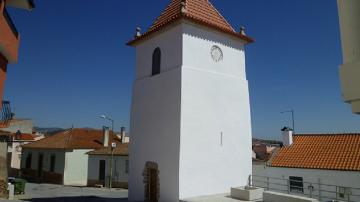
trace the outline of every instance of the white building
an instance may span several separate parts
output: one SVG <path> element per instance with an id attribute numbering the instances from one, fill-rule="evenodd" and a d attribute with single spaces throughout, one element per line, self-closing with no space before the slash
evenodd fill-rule
<path id="1" fill-rule="evenodd" d="M 342 44 L 343 56 L 343 63 L 340 69 L 340 76 L 342 88 L 342 92 L 345 102 L 350 103 L 352 107 L 352 111 L 355 113 L 360 114 L 360 92 L 359 88 L 360 84 L 360 30 L 359 22 L 360 16 L 360 1 L 356 0 L 337 0 L 338 3 L 339 17 Z"/>
<path id="2" fill-rule="evenodd" d="M 22 146 L 33 142 L 41 139 L 45 137 L 43 136 L 38 136 L 31 134 L 19 133 L 21 134 L 13 134 L 12 137 L 12 141 L 8 148 L 8 153 L 10 153 L 12 154 L 8 156 L 11 156 L 11 168 L 16 169 L 20 169 L 21 158 L 22 154 Z"/>
<path id="3" fill-rule="evenodd" d="M 131 124 L 129 196 L 129 200 L 134 201 L 150 200 L 171 202 L 186 198 L 203 195 L 209 195 L 229 192 L 231 186 L 237 186 L 246 185 L 251 171 L 251 126 L 248 85 L 245 70 L 245 55 L 244 46 L 254 40 L 245 35 L 244 29 L 237 33 L 208 0 L 173 0 L 148 31 L 141 35 L 139 28 L 134 39 L 127 44 L 136 48 L 136 79 L 134 83 L 131 116 Z"/>
<path id="4" fill-rule="evenodd" d="M 99 164 L 95 159 L 89 158 L 88 153 L 97 150 L 101 151 L 110 147 L 112 141 L 118 144 L 116 145 L 121 145 L 121 141 L 114 135 L 107 130 L 81 129 L 70 129 L 56 134 L 47 138 L 42 139 L 36 142 L 29 144 L 23 146 L 23 153 L 21 163 L 22 176 L 42 182 L 52 183 L 76 186 L 84 186 L 88 185 L 88 180 L 91 175 L 92 169 L 95 169 Z M 123 161 L 118 161 L 116 165 L 121 162 Z"/>
<path id="5" fill-rule="evenodd" d="M 302 135 L 300 134 L 292 135 L 292 131 L 284 130 L 283 135 L 287 144 L 276 153 L 272 157 L 267 163 L 254 162 L 253 169 L 253 185 L 259 186 L 280 192 L 287 192 L 295 194 L 310 196 L 321 201 L 329 201 L 333 200 L 348 201 L 360 201 L 360 134 L 310 134 Z"/>

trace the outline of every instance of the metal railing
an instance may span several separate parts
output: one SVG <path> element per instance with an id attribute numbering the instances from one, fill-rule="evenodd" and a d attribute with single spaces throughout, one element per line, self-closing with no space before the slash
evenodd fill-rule
<path id="1" fill-rule="evenodd" d="M 3 13 L 3 15 L 12 31 L 16 37 L 17 39 L 19 34 L 17 29 L 16 28 L 16 27 L 13 22 L 9 14 L 6 9 L 7 8 L 4 8 Z"/>
<path id="2" fill-rule="evenodd" d="M 321 181 L 315 182 L 308 182 L 301 180 L 287 179 L 271 177 L 263 176 L 251 175 L 249 179 L 249 185 L 263 188 L 266 190 L 278 192 L 295 195 L 304 196 L 317 199 L 321 201 L 330 201 L 337 202 L 335 201 L 348 202 L 360 202 L 360 188 L 350 187 L 346 187 L 321 183 Z"/>

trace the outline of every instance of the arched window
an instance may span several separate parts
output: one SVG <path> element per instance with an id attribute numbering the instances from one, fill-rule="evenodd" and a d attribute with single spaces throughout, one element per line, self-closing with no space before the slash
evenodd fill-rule
<path id="1" fill-rule="evenodd" d="M 161 68 L 161 52 L 160 48 L 156 48 L 153 53 L 152 64 L 152 76 L 159 74 L 160 74 Z"/>

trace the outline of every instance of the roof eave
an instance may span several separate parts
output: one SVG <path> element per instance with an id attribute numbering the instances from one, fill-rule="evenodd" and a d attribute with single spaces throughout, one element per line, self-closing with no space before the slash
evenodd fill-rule
<path id="1" fill-rule="evenodd" d="M 304 167 L 298 166 L 289 166 L 273 165 L 269 164 L 271 165 L 267 165 L 270 167 L 281 168 L 298 169 L 308 169 L 321 170 L 325 170 L 342 171 L 355 172 L 359 172 L 360 170 L 358 169 L 348 169 L 340 168 L 336 169 L 326 168 L 314 168 L 308 167 L 302 166 Z"/>
<path id="2" fill-rule="evenodd" d="M 172 20 L 172 21 L 162 25 L 157 28 L 147 32 L 140 36 L 126 43 L 126 45 L 134 47 L 136 46 L 143 41 L 149 38 L 154 34 L 172 25 L 182 19 L 185 19 L 190 21 L 207 27 L 226 34 L 229 34 L 244 41 L 246 45 L 254 42 L 256 41 L 252 38 L 248 36 L 238 33 L 228 30 L 222 29 L 217 26 L 211 24 L 188 16 L 183 15 L 176 18 Z"/>
<path id="3" fill-rule="evenodd" d="M 24 9 L 30 11 L 31 11 L 35 8 L 35 4 L 33 0 L 9 0 L 11 1 L 7 1 L 7 6 L 16 7 L 14 8 Z"/>

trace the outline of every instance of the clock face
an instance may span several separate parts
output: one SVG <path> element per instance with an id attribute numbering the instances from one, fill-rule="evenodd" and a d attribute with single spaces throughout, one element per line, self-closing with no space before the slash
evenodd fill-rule
<path id="1" fill-rule="evenodd" d="M 212 45 L 211 52 L 211 56 L 214 61 L 217 62 L 221 61 L 223 58 L 223 53 L 219 46 L 214 45 L 213 47 Z"/>

